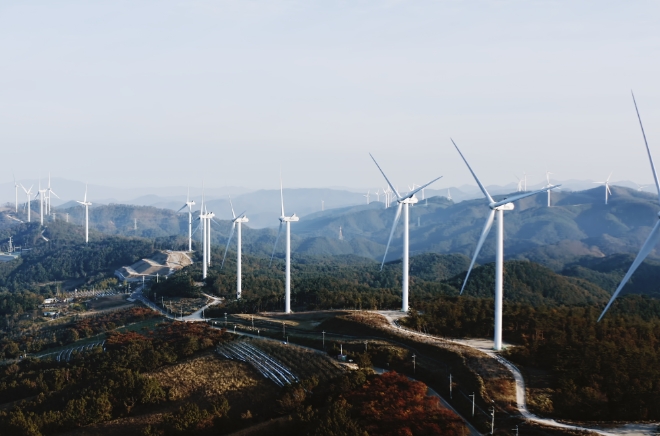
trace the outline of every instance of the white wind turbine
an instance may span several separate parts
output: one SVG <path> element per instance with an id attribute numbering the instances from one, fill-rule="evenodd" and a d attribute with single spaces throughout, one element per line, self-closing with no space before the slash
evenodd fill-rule
<path id="1" fill-rule="evenodd" d="M 249 221 L 244 212 L 237 217 L 233 208 L 233 205 L 229 197 L 232 214 L 232 227 L 228 239 L 221 267 L 222 270 L 225 261 L 230 243 L 235 230 L 236 228 L 237 236 L 237 293 L 236 291 L 237 300 L 241 298 L 242 290 L 242 223 L 247 223 Z"/>
<path id="2" fill-rule="evenodd" d="M 552 173 L 548 171 L 546 171 L 546 175 L 547 183 L 546 188 L 554 187 L 555 186 L 560 186 L 558 185 L 553 185 L 550 181 L 550 175 L 555 173 Z M 547 189 L 547 207 L 551 207 L 551 189 Z"/>
<path id="3" fill-rule="evenodd" d="M 51 177 L 49 172 L 48 180 L 47 195 L 45 200 L 47 201 L 46 208 L 46 215 L 50 215 L 51 213 L 51 194 L 58 198 L 59 199 L 60 198 L 51 188 Z"/>
<path id="4" fill-rule="evenodd" d="M 516 175 L 514 173 L 514 175 L 518 181 L 517 186 L 517 192 L 519 192 L 523 191 L 523 186 L 522 188 L 523 182 L 523 180 Z"/>
<path id="5" fill-rule="evenodd" d="M 16 182 L 15 175 L 14 176 L 15 194 L 15 213 L 18 213 L 18 189 L 21 185 Z"/>
<path id="6" fill-rule="evenodd" d="M 86 186 L 84 198 L 85 199 L 81 202 L 82 201 L 77 201 L 77 202 L 85 207 L 85 242 L 88 243 L 88 239 L 89 219 L 88 209 L 91 204 L 93 203 L 87 201 L 87 183 Z"/>
<path id="7" fill-rule="evenodd" d="M 189 252 L 192 252 L 192 206 L 195 205 L 195 204 L 194 200 L 190 200 L 189 192 L 189 188 L 188 187 L 188 191 L 186 203 L 176 212 L 178 213 L 185 208 L 188 207 L 188 212 L 189 218 L 188 222 L 189 232 Z"/>
<path id="8" fill-rule="evenodd" d="M 476 247 L 475 252 L 461 289 L 461 295 L 465 287 L 471 271 L 486 238 L 492 226 L 494 220 L 497 218 L 496 252 L 495 273 L 495 300 L 494 333 L 494 349 L 498 351 L 502 349 L 502 315 L 503 293 L 503 261 L 504 255 L 503 250 L 504 234 L 503 219 L 505 210 L 513 210 L 515 201 L 550 190 L 557 186 L 546 187 L 536 191 L 516 195 L 497 202 L 492 198 L 469 165 L 467 161 L 452 138 L 452 142 L 462 158 L 488 202 L 487 206 L 491 209 Z"/>
<path id="9" fill-rule="evenodd" d="M 601 184 L 605 186 L 605 203 L 607 206 L 608 202 L 608 196 L 611 195 L 612 195 L 612 193 L 610 189 L 609 181 L 611 177 L 612 173 L 610 173 L 610 174 L 606 180 L 607 181 L 601 182 L 593 182 L 596 184 Z"/>
<path id="10" fill-rule="evenodd" d="M 402 312 L 408 312 L 409 306 L 408 302 L 409 290 L 409 206 L 418 202 L 415 194 L 441 178 L 441 176 L 409 192 L 403 196 L 394 187 L 384 173 L 374 158 L 370 153 L 372 159 L 385 179 L 395 196 L 398 204 L 397 209 L 381 266 L 382 270 L 392 238 L 401 215 L 403 209 L 403 222 L 404 226 L 403 237 L 403 247 L 402 266 L 403 270 L 402 285 Z"/>
<path id="11" fill-rule="evenodd" d="M 24 186 L 21 183 L 21 187 L 24 191 L 27 197 L 26 208 L 27 206 L 27 222 L 31 222 L 31 201 L 32 189 L 33 185 L 31 185 L 29 190 L 26 190 Z"/>
<path id="12" fill-rule="evenodd" d="M 284 211 L 283 194 L 282 180 L 280 177 L 281 205 L 281 216 L 279 217 L 280 223 L 278 233 L 271 257 L 271 265 L 274 255 L 281 233 L 283 224 L 286 223 L 286 231 L 285 274 L 285 313 L 291 313 L 290 304 L 290 295 L 291 291 L 290 286 L 290 223 L 299 221 L 299 217 L 295 213 L 290 216 L 286 216 Z"/>
<path id="13" fill-rule="evenodd" d="M 452 200 L 451 194 L 450 192 L 450 188 L 447 188 L 447 198 L 448 200 Z"/>
<path id="14" fill-rule="evenodd" d="M 637 187 L 637 191 L 644 191 L 642 190 L 648 186 L 649 185 L 640 185 L 636 183 Z"/>
<path id="15" fill-rule="evenodd" d="M 40 225 L 43 226 L 44 216 L 44 208 L 46 200 L 46 196 L 47 190 L 45 189 L 41 189 L 41 185 L 39 180 L 39 187 L 37 196 L 35 198 L 39 197 L 40 203 Z"/>
<path id="16" fill-rule="evenodd" d="M 368 204 L 370 204 L 370 190 L 368 190 L 367 194 L 366 194 L 362 196 L 366 198 L 367 205 Z"/>
<path id="17" fill-rule="evenodd" d="M 598 319 L 599 322 L 608 310 L 623 288 L 636 270 L 654 248 L 660 240 L 660 220 L 658 220 L 652 230 L 629 269 Z M 632 97 L 644 140 L 656 187 L 660 201 L 660 185 L 658 177 L 650 151 L 645 133 L 635 99 L 633 93 Z M 660 218 L 660 211 L 657 216 Z"/>
<path id="18" fill-rule="evenodd" d="M 378 190 L 380 189 L 376 190 L 375 194 L 377 197 L 377 202 L 380 202 L 380 190 Z"/>

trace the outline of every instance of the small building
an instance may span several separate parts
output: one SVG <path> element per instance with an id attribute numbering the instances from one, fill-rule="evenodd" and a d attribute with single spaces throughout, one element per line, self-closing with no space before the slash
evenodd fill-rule
<path id="1" fill-rule="evenodd" d="M 44 299 L 43 303 L 44 305 L 53 304 L 57 303 L 59 301 L 55 298 L 46 298 L 48 299 Z"/>

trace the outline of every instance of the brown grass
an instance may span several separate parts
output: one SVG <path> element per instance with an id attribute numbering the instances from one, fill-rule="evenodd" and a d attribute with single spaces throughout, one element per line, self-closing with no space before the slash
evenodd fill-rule
<path id="1" fill-rule="evenodd" d="M 194 394 L 206 398 L 210 398 L 225 394 L 231 391 L 235 391 L 257 386 L 262 378 L 247 365 L 242 362 L 223 360 L 214 355 L 210 354 L 167 367 L 157 372 L 145 375 L 159 381 L 162 386 L 169 390 L 170 398 L 175 399 L 186 398 Z"/>

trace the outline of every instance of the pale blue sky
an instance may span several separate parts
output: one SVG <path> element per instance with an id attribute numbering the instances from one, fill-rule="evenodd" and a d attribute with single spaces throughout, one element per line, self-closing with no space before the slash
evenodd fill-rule
<path id="1" fill-rule="evenodd" d="M 472 182 L 448 138 L 453 136 L 486 184 L 513 182 L 513 173 L 530 173 L 530 183 L 540 181 L 547 167 L 559 179 L 603 179 L 614 170 L 613 180 L 652 181 L 629 93 L 634 88 L 653 150 L 660 165 L 660 4 L 656 1 L 511 1 L 148 1 L 5 1 L 0 4 L 0 141 L 4 156 L 0 182 L 11 180 L 11 176 L 35 178 L 39 173 L 115 186 L 200 184 L 203 174 L 209 184 L 275 188 L 281 162 L 288 187 L 382 186 L 382 179 L 367 154 L 370 150 L 397 184 L 421 183 L 438 175 L 446 176 L 438 187 Z"/>

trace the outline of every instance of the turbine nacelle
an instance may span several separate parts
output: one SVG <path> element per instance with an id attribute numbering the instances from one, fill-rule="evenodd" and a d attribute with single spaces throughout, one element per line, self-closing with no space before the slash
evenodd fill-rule
<path id="1" fill-rule="evenodd" d="M 299 221 L 300 218 L 295 214 L 292 214 L 294 215 L 288 217 L 286 216 L 282 216 L 279 218 L 282 223 L 287 222 L 295 222 Z"/>
<path id="2" fill-rule="evenodd" d="M 410 197 L 402 199 L 397 199 L 397 201 L 398 203 L 415 204 L 419 202 L 419 201 L 415 195 L 411 196 L 413 197 Z"/>
<path id="3" fill-rule="evenodd" d="M 494 202 L 487 205 L 493 210 L 509 211 L 514 210 L 515 206 L 513 203 L 510 203 L 500 204 L 501 202 L 496 203 Z"/>

